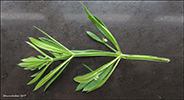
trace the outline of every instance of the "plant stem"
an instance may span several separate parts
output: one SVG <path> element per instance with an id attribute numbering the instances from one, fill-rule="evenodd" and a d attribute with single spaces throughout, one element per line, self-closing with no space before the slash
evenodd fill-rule
<path id="1" fill-rule="evenodd" d="M 117 52 L 117 50 L 116 50 L 106 43 L 105 45 L 115 52 Z"/>
<path id="2" fill-rule="evenodd" d="M 74 53 L 74 57 L 80 57 L 93 56 L 110 56 L 115 57 L 119 56 L 119 54 L 111 52 L 107 52 L 103 51 L 105 52 L 94 52 L 80 53 Z"/>
<path id="3" fill-rule="evenodd" d="M 120 57 L 124 59 L 139 60 L 144 60 L 151 61 L 164 62 L 168 62 L 171 60 L 167 58 L 153 56 L 147 55 L 133 55 L 118 53 L 117 53 L 102 51 L 104 52 L 89 52 L 81 53 L 83 52 L 79 53 L 74 53 L 73 56 L 76 57 L 81 57 L 96 56 L 108 56 L 115 57 L 122 56 Z M 59 57 L 57 58 L 53 58 L 53 61 L 59 60 L 63 60 L 63 57 Z M 68 57 L 70 57 L 69 55 Z"/>
<path id="4" fill-rule="evenodd" d="M 131 55 L 125 54 L 121 54 L 121 57 L 125 59 L 138 60 L 146 60 L 151 61 L 164 62 L 169 62 L 170 60 L 171 59 L 159 57 L 147 55 Z"/>
<path id="5" fill-rule="evenodd" d="M 121 56 L 121 58 L 135 60 L 144 60 L 151 61 L 164 62 L 168 62 L 171 60 L 167 58 L 153 56 L 147 55 L 136 55 L 122 54 L 115 53 L 109 52 L 101 52 L 99 53 L 91 52 L 89 53 L 76 53 L 75 52 L 74 57 L 78 57 L 93 56 L 107 56 L 116 57 Z"/>

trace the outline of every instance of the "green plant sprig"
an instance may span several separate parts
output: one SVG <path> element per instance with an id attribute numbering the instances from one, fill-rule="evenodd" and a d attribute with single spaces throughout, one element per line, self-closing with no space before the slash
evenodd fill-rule
<path id="1" fill-rule="evenodd" d="M 68 48 L 61 44 L 45 32 L 39 28 L 35 26 L 33 27 L 35 28 L 47 36 L 49 38 L 39 37 L 39 40 L 32 37 L 29 37 L 29 38 L 31 42 L 26 41 L 28 44 L 42 54 L 42 55 L 43 56 L 39 55 L 36 57 L 30 57 L 22 59 L 22 62 L 18 64 L 20 65 L 18 66 L 24 67 L 25 70 L 31 70 L 31 71 L 36 70 L 36 69 L 40 71 L 30 76 L 34 77 L 27 85 L 33 84 L 39 80 L 50 65 L 52 63 L 55 61 L 59 60 L 63 60 L 64 62 L 44 76 L 37 84 L 34 89 L 34 91 L 38 89 L 46 83 L 48 83 L 47 84 L 44 90 L 45 91 L 54 81 L 63 71 L 72 59 L 72 58 L 77 57 L 101 56 L 107 56 L 116 57 L 113 60 L 96 69 L 97 70 L 92 70 L 91 68 L 84 64 L 83 65 L 92 72 L 79 76 L 75 77 L 74 81 L 81 83 L 77 86 L 76 91 L 82 90 L 83 91 L 90 92 L 100 87 L 106 82 L 113 72 L 117 66 L 121 58 L 125 59 L 138 60 L 144 60 L 162 62 L 167 62 L 171 61 L 167 58 L 153 56 L 147 55 L 137 55 L 123 54 L 121 51 L 117 41 L 101 20 L 95 16 L 90 13 L 87 8 L 83 5 L 84 8 L 88 16 L 88 17 L 94 24 L 97 28 L 107 39 L 103 38 L 101 39 L 93 33 L 89 31 L 86 31 L 87 35 L 96 41 L 101 43 L 103 44 L 113 51 L 113 52 L 98 50 L 90 49 L 92 50 L 69 50 Z M 54 57 L 52 57 L 43 52 L 41 49 L 49 51 Z M 109 41 L 114 45 L 115 49 L 108 44 L 109 42 L 107 41 Z"/>

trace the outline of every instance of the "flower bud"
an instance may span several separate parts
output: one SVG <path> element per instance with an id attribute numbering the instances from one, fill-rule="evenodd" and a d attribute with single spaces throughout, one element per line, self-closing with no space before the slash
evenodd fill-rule
<path id="1" fill-rule="evenodd" d="M 103 38 L 103 43 L 107 43 L 109 41 L 105 38 Z"/>

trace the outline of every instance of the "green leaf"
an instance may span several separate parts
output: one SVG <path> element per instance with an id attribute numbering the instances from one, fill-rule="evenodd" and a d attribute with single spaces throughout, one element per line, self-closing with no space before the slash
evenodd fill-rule
<path id="1" fill-rule="evenodd" d="M 97 85 L 89 90 L 87 91 L 90 92 L 102 86 L 107 80 L 111 75 L 115 69 L 119 62 L 121 58 L 119 57 L 118 56 L 118 60 L 114 66 L 105 78 Z"/>
<path id="2" fill-rule="evenodd" d="M 23 67 L 27 67 L 31 65 L 33 65 L 33 63 L 22 62 L 18 64 L 19 66 Z"/>
<path id="3" fill-rule="evenodd" d="M 40 55 L 36 56 L 41 59 L 45 59 L 46 58 Z"/>
<path id="4" fill-rule="evenodd" d="M 83 6 L 88 16 L 88 17 L 94 24 L 105 37 L 112 42 L 112 44 L 116 47 L 118 51 L 121 51 L 118 44 L 116 40 L 110 32 L 104 25 L 105 24 L 100 24 L 103 22 L 99 20 L 101 19 L 98 19 L 95 15 L 95 17 L 91 14 L 85 6 L 83 3 Z"/>
<path id="5" fill-rule="evenodd" d="M 56 47 L 57 48 L 59 48 L 67 51 L 67 49 L 55 42 L 49 39 L 42 37 L 38 38 L 43 42 Z"/>
<path id="6" fill-rule="evenodd" d="M 77 87 L 75 91 L 77 91 L 82 90 L 85 86 L 89 84 L 89 82 L 85 83 L 80 83 Z"/>
<path id="7" fill-rule="evenodd" d="M 27 70 L 31 70 L 32 68 L 32 70 L 38 68 L 38 66 L 44 64 L 41 62 L 37 63 L 35 63 L 26 67 L 25 69 Z"/>
<path id="8" fill-rule="evenodd" d="M 100 83 L 107 75 L 111 70 L 114 64 L 115 63 L 112 64 L 107 68 L 100 74 L 98 79 L 97 80 L 93 80 L 86 86 L 85 87 L 83 90 L 84 91 L 88 91 L 92 89 Z"/>
<path id="9" fill-rule="evenodd" d="M 69 60 L 66 64 L 60 71 L 53 79 L 52 77 L 52 81 L 51 79 L 45 88 L 44 91 L 45 91 L 54 81 L 63 71 L 69 63 L 70 62 Z"/>
<path id="10" fill-rule="evenodd" d="M 86 31 L 89 36 L 93 39 L 101 43 L 103 43 L 103 41 L 97 36 L 91 32 L 90 31 Z"/>
<path id="11" fill-rule="evenodd" d="M 39 71 L 34 74 L 30 76 L 32 77 L 35 77 L 42 71 Z"/>
<path id="12" fill-rule="evenodd" d="M 94 72 L 91 72 L 84 75 L 75 77 L 74 80 L 77 82 L 81 83 L 85 83 L 89 82 L 94 79 L 98 77 L 102 72 L 102 71 L 105 69 Z M 105 67 L 105 66 L 104 65 L 104 67 Z"/>
<path id="13" fill-rule="evenodd" d="M 108 35 L 106 31 L 107 31 L 109 30 L 102 25 L 93 17 L 92 18 L 93 14 L 92 16 L 88 16 L 88 17 L 93 23 L 100 32 L 109 40 L 113 43 L 114 43 L 114 42 L 110 36 Z"/>
<path id="14" fill-rule="evenodd" d="M 39 70 L 47 64 L 49 63 L 47 62 L 44 63 L 39 66 L 38 67 Z"/>
<path id="15" fill-rule="evenodd" d="M 31 43 L 27 41 L 25 42 L 27 43 L 32 47 L 42 54 L 43 55 L 47 57 L 51 57 L 49 56 L 42 51 L 34 45 Z"/>
<path id="16" fill-rule="evenodd" d="M 24 70 L 29 70 L 33 71 L 37 69 L 37 67 L 33 67 L 35 68 L 24 68 Z"/>
<path id="17" fill-rule="evenodd" d="M 61 49 L 56 47 L 43 42 L 31 37 L 28 39 L 30 39 L 32 43 L 33 43 L 40 48 L 50 51 L 60 53 L 70 53 L 68 51 L 64 50 Z"/>
<path id="18" fill-rule="evenodd" d="M 66 49 L 64 50 L 66 50 L 71 53 L 72 53 L 70 50 L 63 45 L 61 44 L 49 35 L 45 32 L 39 28 L 35 26 L 32 26 L 44 34 L 56 43 L 64 48 Z"/>
<path id="19" fill-rule="evenodd" d="M 45 62 L 45 60 L 39 59 L 35 57 L 30 57 L 28 58 L 22 59 L 22 61 L 27 62 L 36 62 L 34 63 L 41 62 Z"/>
<path id="20" fill-rule="evenodd" d="M 65 61 L 53 70 L 49 73 L 43 78 L 41 79 L 34 89 L 34 91 L 38 89 L 43 85 L 54 75 L 62 68 L 65 64 L 73 58 L 73 56 L 70 57 L 70 58 Z"/>
<path id="21" fill-rule="evenodd" d="M 105 24 L 97 17 L 94 15 L 93 15 L 96 20 L 102 25 L 106 28 L 107 28 Z"/>
<path id="22" fill-rule="evenodd" d="M 57 58 L 58 57 L 62 57 L 63 54 L 53 52 L 50 54 L 55 55 L 53 56 Z"/>
<path id="23" fill-rule="evenodd" d="M 115 62 L 118 58 L 118 57 L 108 63 L 102 66 L 94 71 L 91 72 L 84 75 L 75 77 L 74 80 L 77 82 L 81 83 L 85 83 L 90 81 L 96 78 L 97 76 L 98 78 L 99 73 L 100 75 L 102 71 Z"/>
<path id="24" fill-rule="evenodd" d="M 77 86 L 76 91 L 82 90 L 83 89 L 83 91 L 88 91 L 88 88 L 90 85 L 96 85 L 93 83 L 98 81 L 101 80 L 102 77 L 102 74 L 104 74 L 105 71 L 108 71 L 109 70 L 109 66 L 108 69 L 105 70 L 104 72 L 101 74 L 97 80 L 92 80 L 93 81 L 87 82 L 87 83 L 81 83 Z M 111 67 L 110 67 L 111 68 Z M 86 87 L 87 86 L 87 87 Z M 93 87 L 93 86 L 92 87 Z M 84 88 L 84 89 L 83 88 Z"/>
<path id="25" fill-rule="evenodd" d="M 49 60 L 45 60 L 45 58 L 43 59 L 39 59 L 35 57 L 32 57 L 31 55 L 31 57 L 23 59 L 21 60 L 24 62 L 17 64 L 22 67 L 28 67 L 23 69 L 28 70 L 35 70 L 36 68 L 40 69 L 45 65 L 48 63 L 46 62 L 51 60 L 47 59 Z M 42 56 L 41 55 L 41 57 L 42 57 Z"/>
<path id="26" fill-rule="evenodd" d="M 81 83 L 77 86 L 76 91 L 78 91 L 82 89 L 88 84 L 91 82 L 86 82 L 88 83 Z M 85 67 L 91 71 L 93 71 L 91 68 L 84 64 L 83 64 Z"/>
<path id="27" fill-rule="evenodd" d="M 49 66 L 52 62 L 51 62 L 43 69 L 42 70 L 39 74 L 38 72 L 38 74 L 34 79 L 30 81 L 27 85 L 33 84 L 35 82 L 42 76 L 45 71 Z"/>

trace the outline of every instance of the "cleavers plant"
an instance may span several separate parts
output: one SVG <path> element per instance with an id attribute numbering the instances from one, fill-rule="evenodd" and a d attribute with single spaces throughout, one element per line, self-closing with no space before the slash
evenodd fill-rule
<path id="1" fill-rule="evenodd" d="M 122 53 L 118 44 L 116 40 L 111 33 L 107 28 L 103 22 L 95 16 L 90 13 L 87 8 L 83 5 L 84 8 L 88 16 L 88 17 L 102 34 L 106 37 L 101 39 L 91 32 L 87 30 L 87 35 L 88 35 L 93 39 L 103 44 L 112 50 L 113 52 L 104 51 L 100 50 L 70 50 L 50 36 L 42 30 L 35 26 L 33 27 L 35 28 L 47 36 L 49 38 L 40 37 L 39 40 L 32 37 L 28 37 L 32 43 L 31 43 L 27 41 L 28 44 L 35 49 L 42 55 L 38 55 L 37 57 L 33 57 L 33 56 L 23 59 L 21 63 L 19 63 L 19 66 L 24 67 L 25 70 L 39 70 L 38 72 L 30 76 L 34 77 L 27 85 L 33 84 L 41 78 L 44 72 L 45 72 L 52 62 L 59 60 L 63 60 L 64 62 L 44 76 L 37 84 L 34 89 L 34 91 L 38 89 L 46 83 L 48 83 L 47 84 L 44 90 L 45 91 L 54 81 L 62 72 L 66 67 L 68 65 L 72 58 L 77 57 L 99 56 L 108 56 L 115 57 L 113 60 L 107 63 L 95 70 L 92 70 L 91 68 L 84 64 L 84 66 L 90 70 L 91 72 L 88 73 L 84 75 L 75 77 L 74 80 L 80 84 L 77 86 L 76 91 L 82 90 L 83 91 L 89 92 L 94 90 L 100 87 L 106 82 L 113 72 L 118 64 L 121 58 L 125 59 L 138 60 L 145 60 L 161 62 L 167 62 L 171 61 L 167 58 L 163 58 L 154 56 L 146 55 L 134 55 L 124 54 Z M 53 56 L 53 57 L 50 56 L 43 52 L 41 49 L 49 51 Z M 108 43 L 109 40 L 112 44 L 113 44 L 115 48 L 111 47 Z"/>

